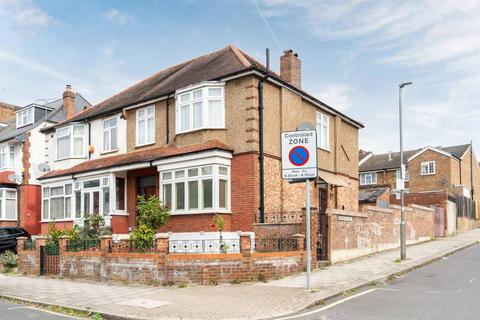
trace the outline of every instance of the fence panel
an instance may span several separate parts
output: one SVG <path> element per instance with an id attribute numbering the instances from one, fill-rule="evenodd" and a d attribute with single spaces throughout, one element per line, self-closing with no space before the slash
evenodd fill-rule
<path id="1" fill-rule="evenodd" d="M 261 239 L 256 239 L 255 244 L 255 251 L 260 252 L 277 252 L 290 251 L 294 251 L 298 250 L 298 244 L 297 239 L 291 238 L 265 238 Z"/>
<path id="2" fill-rule="evenodd" d="M 169 240 L 169 253 L 236 253 L 240 252 L 240 243 L 239 239 L 203 239 L 199 240 Z"/>

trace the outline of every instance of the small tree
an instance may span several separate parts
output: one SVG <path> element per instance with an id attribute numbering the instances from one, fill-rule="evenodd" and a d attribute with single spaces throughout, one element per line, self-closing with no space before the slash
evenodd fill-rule
<path id="1" fill-rule="evenodd" d="M 225 220 L 224 217 L 218 214 L 215 214 L 213 218 L 213 222 L 217 230 L 218 232 L 219 230 L 220 246 L 220 250 L 224 253 L 226 253 L 228 250 L 228 245 L 224 244 L 223 241 L 223 237 L 222 232 L 224 228 L 225 224 Z"/>
<path id="2" fill-rule="evenodd" d="M 137 249 L 147 249 L 151 247 L 154 241 L 157 229 L 166 224 L 169 216 L 169 209 L 161 204 L 157 196 L 152 196 L 147 200 L 143 195 L 137 197 L 137 207 L 139 215 L 138 220 L 138 227 L 130 233 L 130 238 Z"/>

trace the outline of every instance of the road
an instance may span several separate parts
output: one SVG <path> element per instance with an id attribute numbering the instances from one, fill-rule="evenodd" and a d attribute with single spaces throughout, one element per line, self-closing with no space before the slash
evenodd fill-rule
<path id="1" fill-rule="evenodd" d="M 67 320 L 78 319 L 72 317 L 59 315 L 38 309 L 32 307 L 27 305 L 13 303 L 2 300 L 0 300 L 0 319 L 5 320 Z"/>
<path id="2" fill-rule="evenodd" d="M 343 296 L 324 305 L 299 314 L 283 317 L 279 319 L 312 320 L 398 320 L 410 319 L 461 320 L 480 319 L 480 245 L 476 245 L 443 259 L 404 275 L 386 284 L 367 287 L 349 296 Z"/>

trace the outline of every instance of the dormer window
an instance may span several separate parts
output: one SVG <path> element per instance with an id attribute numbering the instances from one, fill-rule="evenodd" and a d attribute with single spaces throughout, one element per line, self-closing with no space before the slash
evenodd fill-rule
<path id="1" fill-rule="evenodd" d="M 202 129 L 216 129 L 225 127 L 225 120 L 224 87 L 223 83 L 202 83 L 202 84 L 177 91 L 176 96 L 176 133 L 182 133 Z"/>
<path id="2" fill-rule="evenodd" d="M 59 160 L 74 157 L 85 157 L 85 125 L 72 125 L 70 126 L 64 127 L 57 129 L 55 134 L 56 144 L 56 159 Z"/>
<path id="3" fill-rule="evenodd" d="M 34 120 L 34 108 L 32 107 L 26 109 L 18 111 L 16 115 L 17 119 L 17 128 L 32 124 L 33 124 Z"/>

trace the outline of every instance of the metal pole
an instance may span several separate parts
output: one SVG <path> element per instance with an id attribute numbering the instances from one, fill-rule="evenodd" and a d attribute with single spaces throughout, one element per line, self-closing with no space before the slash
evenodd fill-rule
<path id="1" fill-rule="evenodd" d="M 401 260 L 406 260 L 406 227 L 405 223 L 404 204 L 404 192 L 403 187 L 400 191 L 401 201 L 401 216 L 400 235 L 401 241 L 400 239 L 401 251 Z M 399 123 L 400 145 L 400 161 L 401 175 L 401 179 L 404 179 L 403 174 L 403 143 L 402 120 L 402 93 L 403 83 L 399 87 Z"/>
<path id="2" fill-rule="evenodd" d="M 311 243 L 310 220 L 310 191 L 309 184 L 310 180 L 306 178 L 306 240 L 307 262 L 307 290 L 311 290 L 311 246 L 310 241 Z"/>

